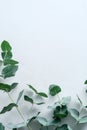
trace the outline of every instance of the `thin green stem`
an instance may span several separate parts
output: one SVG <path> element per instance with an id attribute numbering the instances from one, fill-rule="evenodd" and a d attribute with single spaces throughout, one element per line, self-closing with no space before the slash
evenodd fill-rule
<path id="1" fill-rule="evenodd" d="M 29 125 L 28 126 L 23 115 L 20 110 L 18 106 L 17 105 L 16 109 L 23 120 L 25 124 L 29 130 L 33 130 L 32 129 Z M 10 94 L 8 93 L 7 93 L 10 99 L 13 103 L 15 103 Z"/>
<path id="2" fill-rule="evenodd" d="M 22 114 L 17 105 L 16 109 L 23 120 L 25 122 L 24 116 Z M 15 103 L 12 98 L 10 94 L 8 92 L 8 95 L 10 99 L 13 103 Z"/>
<path id="3" fill-rule="evenodd" d="M 7 93 L 11 101 L 14 103 L 14 102 L 10 94 L 8 93 L 10 92 Z"/>
<path id="4" fill-rule="evenodd" d="M 61 100 L 59 94 L 57 95 L 58 99 L 58 102 L 61 106 Z"/>
<path id="5" fill-rule="evenodd" d="M 24 116 L 22 114 L 18 107 L 16 107 L 17 110 L 19 114 L 24 121 L 25 122 Z"/>

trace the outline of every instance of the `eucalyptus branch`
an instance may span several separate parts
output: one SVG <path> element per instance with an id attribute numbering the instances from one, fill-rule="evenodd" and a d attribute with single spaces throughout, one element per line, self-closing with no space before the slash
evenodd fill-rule
<path id="1" fill-rule="evenodd" d="M 24 117 L 19 109 L 19 107 L 17 105 L 16 109 L 23 120 L 25 122 L 25 121 Z M 10 94 L 8 92 L 8 95 L 10 99 L 13 103 L 15 103 L 12 98 Z M 25 124 L 26 124 L 27 123 L 25 123 Z"/>
<path id="2" fill-rule="evenodd" d="M 32 130 L 30 126 L 26 123 L 25 119 L 18 106 L 17 105 L 16 109 L 23 120 L 25 124 L 29 130 Z M 7 93 L 9 97 L 13 104 L 14 103 L 15 103 L 10 94 L 8 93 Z"/>
<path id="3" fill-rule="evenodd" d="M 87 123 L 87 114 L 81 116 L 83 110 L 84 111 L 87 106 L 84 106 L 82 101 L 79 97 L 78 95 L 77 95 L 79 102 L 81 106 L 80 105 L 80 110 L 73 108 L 68 109 L 68 104 L 71 100 L 71 96 L 65 97 L 60 98 L 59 94 L 61 91 L 61 90 L 60 86 L 53 84 L 52 83 L 49 87 L 49 94 L 52 96 L 56 96 L 57 98 L 57 104 L 55 101 L 54 106 L 51 106 L 52 110 L 53 108 L 52 115 L 52 120 L 50 121 L 43 117 L 39 117 L 38 114 L 39 116 L 40 111 L 35 117 L 34 115 L 31 119 L 25 120 L 25 118 L 20 109 L 18 105 L 17 105 L 23 94 L 24 89 L 19 93 L 16 104 L 10 94 L 11 91 L 16 87 L 18 83 L 12 83 L 11 85 L 3 83 L 0 83 L 0 90 L 6 92 L 8 95 L 11 101 L 11 103 L 7 106 L 3 107 L 3 108 L 0 112 L 0 114 L 3 114 L 11 110 L 12 110 L 13 106 L 14 108 L 15 106 L 18 113 L 23 121 L 23 123 L 22 125 L 27 127 L 29 130 L 33 130 L 32 129 L 30 125 L 30 124 L 33 120 L 37 120 L 41 126 L 40 125 L 40 130 L 44 129 L 45 127 L 47 130 L 49 129 L 48 124 L 49 122 L 49 126 L 54 126 L 55 130 L 60 130 L 58 129 L 65 130 L 72 130 L 69 126 L 68 124 L 63 124 L 62 119 L 68 116 L 69 114 L 67 113 L 70 113 L 72 117 L 76 120 L 75 124 L 72 126 L 74 130 L 77 124 Z M 2 69 L 1 72 L 0 77 L 4 79 L 9 78 L 15 75 L 18 69 L 18 61 L 14 60 L 12 56 L 12 48 L 8 42 L 7 41 L 3 41 L 1 44 L 1 58 L 2 56 L 1 65 L 2 66 L 1 69 Z M 49 96 L 46 93 L 42 92 L 38 92 L 33 86 L 29 85 L 28 84 L 29 89 L 31 89 L 34 93 L 35 94 L 42 97 L 46 98 Z M 45 102 L 38 103 L 34 102 L 33 98 L 30 97 L 26 95 L 24 95 L 24 100 L 32 104 L 33 107 L 33 104 L 40 105 L 44 103 Z M 0 124 L 0 129 L 5 130 L 1 122 Z M 86 80 L 84 84 L 87 84 L 87 80 Z M 15 129 L 13 124 L 12 128 Z M 60 127 L 59 123 L 62 124 Z M 87 94 L 87 91 L 86 92 Z M 32 110 L 32 107 L 31 108 Z M 38 119 L 37 117 L 38 116 Z"/>
<path id="4" fill-rule="evenodd" d="M 58 100 L 58 102 L 61 106 L 61 100 L 59 94 L 57 94 Z"/>

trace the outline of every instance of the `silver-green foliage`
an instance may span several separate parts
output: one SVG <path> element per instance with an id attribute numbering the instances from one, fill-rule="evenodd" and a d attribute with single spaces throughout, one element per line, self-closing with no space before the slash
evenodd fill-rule
<path id="1" fill-rule="evenodd" d="M 74 129 L 70 127 L 69 124 L 65 124 L 63 123 L 63 119 L 65 120 L 66 118 L 66 121 L 68 116 L 69 116 L 74 118 L 76 122 L 75 124 L 78 124 L 87 123 L 87 114 L 82 115 L 82 111 L 86 111 L 87 107 L 87 106 L 85 106 L 79 96 L 77 96 L 80 106 L 80 110 L 78 110 L 75 108 L 71 108 L 70 109 L 69 104 L 71 101 L 71 97 L 69 96 L 60 98 L 59 94 L 60 94 L 61 90 L 62 91 L 60 86 L 59 85 L 51 84 L 49 87 L 49 95 L 48 95 L 44 92 L 40 91 L 40 92 L 34 87 L 32 85 L 28 85 L 30 92 L 30 88 L 33 91 L 34 95 L 35 95 L 41 98 L 42 100 L 41 102 L 36 102 L 33 97 L 29 97 L 31 96 L 29 95 L 24 94 L 24 90 L 22 90 L 20 91 L 18 96 L 15 102 L 9 93 L 18 86 L 18 83 L 14 82 L 10 84 L 2 82 L 0 84 L 0 90 L 3 91 L 8 94 L 9 98 L 11 99 L 11 103 L 8 104 L 1 109 L 3 110 L 0 110 L 0 114 L 3 114 L 10 111 L 14 108 L 16 108 L 16 109 L 20 115 L 24 122 L 16 124 L 14 123 L 10 123 L 6 126 L 13 130 L 17 130 L 17 129 L 22 127 L 26 127 L 30 130 L 32 130 L 32 128 L 30 126 L 31 122 L 35 120 L 37 120 L 41 126 L 41 130 L 44 126 L 44 128 L 49 129 L 50 126 L 53 126 L 53 129 L 56 130 L 70 130 Z M 47 108 L 51 108 L 52 115 L 52 119 L 49 119 L 41 116 L 40 113 L 41 113 L 40 111 L 35 115 L 30 118 L 29 118 L 25 120 L 25 119 L 22 114 L 20 110 L 19 109 L 19 102 L 21 99 L 21 98 L 25 101 L 33 105 L 43 105 L 45 102 L 44 103 L 43 98 L 48 98 L 51 96 L 51 99 L 54 95 L 55 96 L 58 98 L 57 102 L 56 102 L 51 106 L 50 106 Z M 6 41 L 4 40 L 1 44 L 1 55 L 2 59 L 0 61 L 1 72 L 0 77 L 4 80 L 11 77 L 15 76 L 16 73 L 18 69 L 18 63 L 20 63 L 13 58 L 12 49 L 11 45 Z M 1 122 L 0 125 L 0 130 L 5 130 L 5 128 Z M 87 80 L 86 79 L 85 84 L 87 84 Z M 23 97 L 25 98 L 22 98 Z"/>

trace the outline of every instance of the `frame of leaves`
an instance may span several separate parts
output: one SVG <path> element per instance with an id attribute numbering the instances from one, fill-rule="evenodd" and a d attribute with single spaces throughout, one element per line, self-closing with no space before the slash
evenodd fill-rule
<path id="1" fill-rule="evenodd" d="M 76 108 L 71 108 L 69 105 L 70 101 L 71 103 L 71 96 L 65 97 L 60 98 L 59 96 L 59 92 L 60 94 L 61 90 L 60 86 L 53 84 L 52 83 L 49 87 L 49 93 L 47 96 L 47 94 L 43 92 L 39 92 L 36 88 L 31 85 L 27 85 L 29 89 L 29 92 L 31 89 L 33 93 L 39 97 L 46 98 L 50 97 L 49 96 L 54 97 L 55 95 L 58 99 L 59 100 L 52 105 L 53 106 L 48 106 L 49 110 L 51 110 L 52 114 L 52 119 L 47 119 L 44 117 L 40 116 L 41 111 L 37 111 L 39 112 L 31 118 L 27 119 L 26 120 L 19 108 L 19 102 L 22 96 L 24 100 L 25 101 L 30 103 L 34 106 L 35 105 L 41 105 L 47 102 L 39 102 L 34 101 L 33 97 L 31 97 L 28 95 L 24 94 L 24 90 L 21 90 L 16 101 L 14 101 L 11 94 L 9 93 L 18 86 L 18 83 L 15 82 L 11 84 L 8 84 L 4 83 L 5 79 L 15 76 L 16 73 L 18 69 L 18 66 L 19 62 L 13 59 L 12 48 L 8 41 L 6 41 L 4 40 L 1 44 L 1 55 L 2 59 L 0 61 L 1 72 L 0 77 L 1 77 L 3 82 L 0 83 L 0 90 L 6 92 L 8 96 L 10 99 L 11 103 L 4 107 L 0 110 L 0 114 L 3 114 L 10 111 L 14 108 L 16 109 L 23 121 L 23 122 L 19 124 L 11 123 L 10 123 L 5 126 L 1 123 L 0 124 L 0 130 L 5 130 L 6 126 L 7 127 L 12 130 L 16 130 L 19 128 L 23 127 L 27 127 L 28 130 L 32 130 L 31 125 L 31 121 L 32 123 L 35 119 L 40 125 L 40 130 L 49 130 L 49 127 L 52 126 L 52 129 L 55 130 L 72 130 L 74 129 L 76 125 L 83 124 L 87 123 L 87 106 L 83 104 L 83 102 L 78 95 L 77 98 L 79 102 L 79 110 Z M 74 125 L 75 126 L 70 126 L 68 122 L 67 122 L 67 118 L 73 118 L 75 122 Z M 86 84 L 87 84 L 87 80 L 83 83 Z M 83 115 L 83 110 L 86 113 L 84 114 Z M 66 123 L 64 123 L 65 121 Z"/>

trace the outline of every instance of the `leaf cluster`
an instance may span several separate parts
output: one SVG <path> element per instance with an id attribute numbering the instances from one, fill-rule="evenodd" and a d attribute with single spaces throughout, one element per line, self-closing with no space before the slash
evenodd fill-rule
<path id="1" fill-rule="evenodd" d="M 57 102 L 55 102 L 52 106 L 48 106 L 48 108 L 51 108 L 52 115 L 52 119 L 47 119 L 44 117 L 43 117 L 40 115 L 41 111 L 40 111 L 35 115 L 30 118 L 29 118 L 25 120 L 21 112 L 20 110 L 19 112 L 19 102 L 23 96 L 23 100 L 27 102 L 32 104 L 33 105 L 41 105 L 45 103 L 46 102 L 36 102 L 32 96 L 31 98 L 28 94 L 27 96 L 24 92 L 26 91 L 22 90 L 20 91 L 16 100 L 15 102 L 9 93 L 14 90 L 18 85 L 18 83 L 14 82 L 10 84 L 2 82 L 0 82 L 0 90 L 3 91 L 8 94 L 9 97 L 11 101 L 8 105 L 3 107 L 1 111 L 0 109 L 0 114 L 3 114 L 10 111 L 14 108 L 18 111 L 24 122 L 16 124 L 11 123 L 7 124 L 7 127 L 13 130 L 17 130 L 17 129 L 22 127 L 26 127 L 30 130 L 32 130 L 30 127 L 31 122 L 35 121 L 34 120 L 38 121 L 41 126 L 41 128 L 40 130 L 44 127 L 44 128 L 49 129 L 50 126 L 53 126 L 53 129 L 56 130 L 73 130 L 73 129 L 68 123 L 64 123 L 63 120 L 64 119 L 68 120 L 67 119 L 68 115 L 69 116 L 75 119 L 75 125 L 78 124 L 80 124 L 87 123 L 87 114 L 82 115 L 82 111 L 86 111 L 87 113 L 87 105 L 84 105 L 83 102 L 77 94 L 77 98 L 78 100 L 80 105 L 80 109 L 78 111 L 76 108 L 72 108 L 69 106 L 70 100 L 71 102 L 71 97 L 69 96 L 60 98 L 60 92 L 62 91 L 60 86 L 59 85 L 51 84 L 49 87 L 49 94 L 44 93 L 46 92 L 39 91 L 34 87 L 31 85 L 27 85 L 29 89 L 29 91 L 32 90 L 35 95 L 39 97 L 42 97 L 43 99 L 48 98 L 51 96 L 53 97 L 56 96 L 57 98 Z M 12 48 L 10 44 L 6 41 L 4 40 L 1 44 L 1 55 L 2 59 L 0 60 L 1 66 L 1 72 L 0 76 L 4 81 L 7 77 L 8 78 L 15 76 L 16 73 L 18 69 L 18 64 L 19 62 L 13 59 Z M 1 122 L 0 125 L 0 130 L 5 130 L 5 128 Z M 84 84 L 87 84 L 87 80 L 86 80 Z M 87 90 L 86 91 L 87 93 Z"/>

